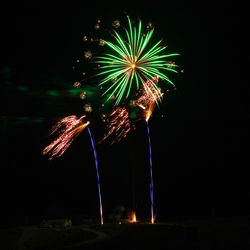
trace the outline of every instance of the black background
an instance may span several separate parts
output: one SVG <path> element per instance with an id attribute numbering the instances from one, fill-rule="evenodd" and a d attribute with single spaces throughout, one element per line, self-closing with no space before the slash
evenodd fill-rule
<path id="1" fill-rule="evenodd" d="M 111 26 L 112 21 L 116 19 L 125 20 L 124 10 L 136 21 L 139 16 L 145 24 L 150 21 L 156 26 L 156 32 L 167 44 L 170 50 L 181 54 L 177 63 L 184 72 L 172 77 L 177 87 L 177 91 L 171 91 L 166 97 L 160 109 L 155 111 L 150 121 L 152 147 L 156 219 L 160 221 L 193 218 L 208 218 L 249 214 L 248 196 L 249 187 L 248 180 L 249 98 L 249 90 L 247 76 L 249 55 L 246 50 L 245 27 L 243 7 L 228 3 L 220 6 L 213 3 L 191 4 L 169 3 L 156 5 L 120 3 L 110 4 L 96 3 L 50 5 L 26 4 L 10 6 L 2 8 L 1 23 L 1 165 L 1 205 L 4 210 L 5 223 L 22 223 L 29 218 L 38 218 L 68 216 L 78 214 L 98 218 L 98 201 L 96 179 L 93 156 L 87 131 L 83 131 L 61 158 L 50 161 L 40 153 L 49 142 L 48 133 L 51 127 L 58 119 L 71 114 L 80 115 L 82 110 L 81 98 L 64 95 L 52 96 L 47 94 L 49 90 L 63 91 L 68 88 L 81 76 L 72 69 L 76 59 L 83 58 L 82 36 L 92 32 L 97 19 Z M 118 205 L 132 209 L 136 208 L 138 217 L 146 219 L 150 217 L 148 142 L 145 122 L 139 122 L 135 132 L 116 145 L 101 144 L 97 146 L 103 199 L 104 219 L 108 217 Z M 92 130 L 97 140 L 103 134 L 103 127 L 95 120 L 92 126 Z M 26 85 L 27 91 L 19 90 Z M 39 117 L 42 121 L 36 122 Z"/>

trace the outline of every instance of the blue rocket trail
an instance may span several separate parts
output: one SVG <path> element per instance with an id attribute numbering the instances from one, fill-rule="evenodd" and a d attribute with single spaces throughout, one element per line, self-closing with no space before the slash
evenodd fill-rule
<path id="1" fill-rule="evenodd" d="M 154 207 L 153 190 L 153 181 L 152 164 L 152 157 L 151 144 L 150 133 L 148 121 L 146 121 L 147 125 L 148 138 L 149 144 L 149 148 L 150 164 L 150 180 L 151 178 L 150 187 L 150 191 L 151 207 L 151 223 L 154 223 Z"/>
<path id="2" fill-rule="evenodd" d="M 96 151 L 94 138 L 89 127 L 90 126 L 87 126 L 88 132 L 90 136 L 92 146 L 94 155 L 96 170 L 97 175 L 98 191 L 99 196 L 100 210 L 100 214 L 101 224 L 103 224 L 103 217 L 102 206 L 102 202 L 100 186 L 99 176 L 98 165 L 97 153 Z"/>

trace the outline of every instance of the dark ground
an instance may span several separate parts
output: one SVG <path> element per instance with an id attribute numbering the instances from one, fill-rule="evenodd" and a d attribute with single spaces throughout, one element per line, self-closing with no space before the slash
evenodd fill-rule
<path id="1" fill-rule="evenodd" d="M 70 229 L 43 229 L 36 227 L 26 227 L 1 230 L 1 249 L 32 249 L 36 250 L 49 249 L 75 249 L 73 250 L 94 249 L 172 249 L 249 249 L 250 245 L 249 233 L 250 227 L 250 217 L 234 217 L 232 218 L 220 218 L 211 220 L 189 221 L 176 222 L 169 223 L 143 224 L 139 223 L 135 224 L 106 224 L 102 226 L 97 225 L 74 226 Z"/>

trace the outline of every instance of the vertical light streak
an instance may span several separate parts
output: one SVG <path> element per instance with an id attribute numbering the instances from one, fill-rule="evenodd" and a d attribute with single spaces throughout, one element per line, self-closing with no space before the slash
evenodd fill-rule
<path id="1" fill-rule="evenodd" d="M 137 221 L 136 216 L 136 212 L 132 212 L 132 214 L 130 222 L 132 223 L 136 223 Z"/>
<path id="2" fill-rule="evenodd" d="M 148 120 L 146 120 L 148 136 L 149 146 L 149 150 L 150 166 L 150 181 L 151 179 L 150 186 L 150 192 L 151 208 L 151 223 L 154 224 L 155 217 L 154 216 L 154 207 L 153 190 L 153 180 L 152 163 L 152 157 L 151 144 L 150 133 Z"/>
<path id="3" fill-rule="evenodd" d="M 97 176 L 98 192 L 99 197 L 100 211 L 100 216 L 101 224 L 103 224 L 103 219 L 102 202 L 101 193 L 99 176 L 98 165 L 97 153 L 96 150 L 94 138 L 89 127 L 89 126 L 87 127 L 88 131 L 90 137 L 93 150 L 93 151 L 95 162 Z"/>

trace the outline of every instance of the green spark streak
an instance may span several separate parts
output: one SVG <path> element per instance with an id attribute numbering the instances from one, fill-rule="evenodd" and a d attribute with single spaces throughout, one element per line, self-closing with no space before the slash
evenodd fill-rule
<path id="1" fill-rule="evenodd" d="M 100 68 L 101 72 L 97 75 L 105 77 L 100 81 L 99 86 L 106 85 L 106 89 L 102 95 L 107 95 L 107 101 L 115 96 L 116 100 L 115 104 L 117 105 L 125 99 L 129 98 L 130 94 L 135 88 L 138 89 L 142 86 L 146 89 L 146 82 L 149 81 L 154 89 L 155 89 L 159 100 L 161 95 L 160 90 L 152 79 L 156 76 L 170 84 L 174 85 L 173 83 L 166 74 L 166 72 L 171 72 L 178 73 L 175 68 L 179 66 L 164 60 L 169 57 L 178 56 L 178 53 L 165 54 L 166 47 L 160 45 L 161 40 L 151 46 L 150 43 L 154 30 L 153 29 L 144 34 L 142 32 L 142 24 L 140 20 L 138 27 L 133 26 L 128 16 L 128 25 L 129 29 L 125 31 L 127 40 L 124 40 L 121 35 L 116 32 L 114 34 L 115 42 L 105 41 L 105 43 L 111 51 L 103 56 L 98 58 L 96 62 L 100 64 Z M 152 95 L 154 94 L 149 90 Z"/>

